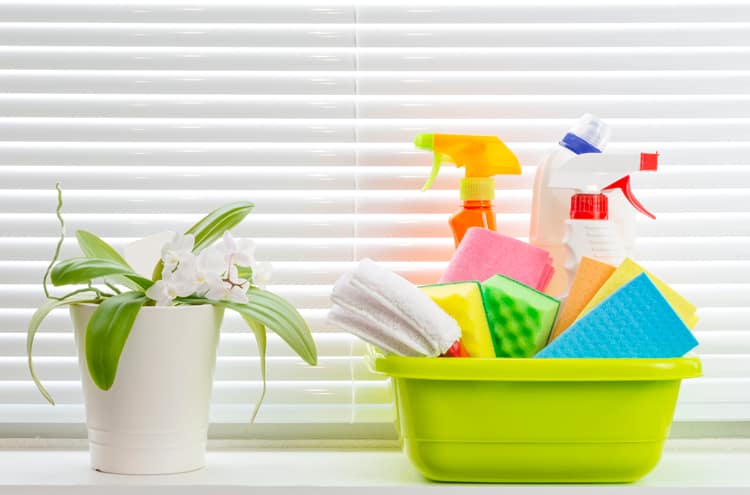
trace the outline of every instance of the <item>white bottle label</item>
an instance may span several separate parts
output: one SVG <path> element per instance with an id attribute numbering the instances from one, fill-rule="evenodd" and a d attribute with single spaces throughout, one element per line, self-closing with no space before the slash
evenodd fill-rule
<path id="1" fill-rule="evenodd" d="M 569 281 L 571 283 L 582 257 L 585 256 L 616 266 L 620 264 L 628 255 L 628 244 L 618 228 L 618 224 L 609 220 L 567 220 L 567 231 L 565 243 L 568 248 L 568 255 L 565 265 Z"/>

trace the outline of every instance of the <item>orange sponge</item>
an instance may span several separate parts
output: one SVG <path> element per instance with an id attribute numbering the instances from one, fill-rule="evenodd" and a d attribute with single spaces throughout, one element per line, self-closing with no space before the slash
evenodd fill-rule
<path id="1" fill-rule="evenodd" d="M 560 315 L 550 336 L 549 341 L 553 340 L 563 332 L 572 324 L 594 296 L 615 271 L 615 267 L 588 257 L 582 257 L 567 298 L 561 309 Z"/>

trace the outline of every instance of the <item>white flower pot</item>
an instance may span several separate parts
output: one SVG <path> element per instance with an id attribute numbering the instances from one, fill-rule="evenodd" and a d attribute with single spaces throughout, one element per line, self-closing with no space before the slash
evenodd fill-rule
<path id="1" fill-rule="evenodd" d="M 141 309 L 124 347 L 113 386 L 107 391 L 100 390 L 92 381 L 88 371 L 84 347 L 86 326 L 96 306 L 88 303 L 69 307 L 74 326 L 83 386 L 92 467 L 100 471 L 124 474 L 161 474 L 183 472 L 198 469 L 204 466 L 209 406 L 216 360 L 216 353 L 223 311 L 212 306 L 146 307 Z"/>

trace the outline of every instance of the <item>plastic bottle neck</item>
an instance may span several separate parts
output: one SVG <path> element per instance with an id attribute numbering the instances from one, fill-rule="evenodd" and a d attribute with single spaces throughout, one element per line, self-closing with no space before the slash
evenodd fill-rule
<path id="1" fill-rule="evenodd" d="M 463 203 L 463 209 L 474 210 L 485 210 L 493 208 L 493 200 L 465 200 L 461 203 Z"/>
<path id="2" fill-rule="evenodd" d="M 601 193 L 597 194 L 588 194 L 578 193 L 571 196 L 570 211 L 570 220 L 608 220 L 608 199 L 606 195 Z"/>

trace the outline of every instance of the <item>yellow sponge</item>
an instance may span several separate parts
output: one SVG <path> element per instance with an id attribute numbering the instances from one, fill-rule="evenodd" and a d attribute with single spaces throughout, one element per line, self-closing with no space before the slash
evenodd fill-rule
<path id="1" fill-rule="evenodd" d="M 480 284 L 474 281 L 462 282 L 421 286 L 420 289 L 445 311 L 456 320 L 461 330 L 461 341 L 471 357 L 494 358 L 495 352 L 489 328 Z"/>
<path id="2" fill-rule="evenodd" d="M 597 305 L 616 291 L 642 273 L 645 273 L 663 295 L 686 326 L 691 329 L 697 324 L 698 318 L 696 314 L 696 307 L 662 281 L 647 271 L 631 259 L 626 258 L 588 303 L 578 316 L 577 321 Z"/>

